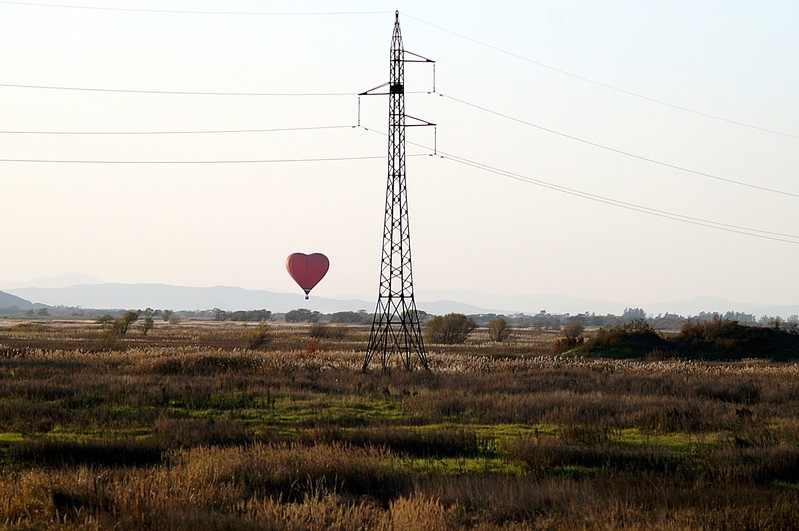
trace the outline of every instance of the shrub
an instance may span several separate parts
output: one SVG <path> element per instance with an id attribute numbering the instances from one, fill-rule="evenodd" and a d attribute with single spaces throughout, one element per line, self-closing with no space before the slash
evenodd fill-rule
<path id="1" fill-rule="evenodd" d="M 583 323 L 576 321 L 569 321 L 563 328 L 563 332 L 564 336 L 568 339 L 573 340 L 577 339 L 582 333 L 584 329 Z"/>
<path id="2" fill-rule="evenodd" d="M 569 321 L 563 328 L 563 333 L 565 337 L 560 339 L 555 343 L 553 348 L 555 352 L 559 354 L 573 349 L 583 344 L 584 339 L 581 335 L 584 329 L 584 325 L 579 321 Z"/>
<path id="3" fill-rule="evenodd" d="M 452 313 L 444 316 L 436 316 L 426 324 L 425 329 L 427 337 L 430 342 L 450 345 L 463 343 L 471 332 L 477 327 L 476 323 L 470 318 L 463 314 L 456 313 Z"/>
<path id="4" fill-rule="evenodd" d="M 489 333 L 490 339 L 495 342 L 501 342 L 509 337 L 511 330 L 508 326 L 507 322 L 504 317 L 499 317 L 493 320 L 488 323 Z"/>
<path id="5" fill-rule="evenodd" d="M 154 322 L 153 318 L 148 316 L 143 319 L 139 326 L 143 334 L 146 335 L 154 326 Z"/>
<path id="6" fill-rule="evenodd" d="M 106 321 L 105 324 L 108 328 L 109 334 L 115 336 L 124 336 L 127 332 L 132 324 L 138 319 L 138 313 L 134 311 L 127 311 L 123 317 L 109 321 Z"/>
<path id="7" fill-rule="evenodd" d="M 688 356 L 694 358 L 726 360 L 738 360 L 750 357 L 762 357 L 782 360 L 799 359 L 799 337 L 784 330 L 742 325 L 737 322 L 717 318 L 707 322 L 686 322 L 680 334 L 674 338 L 675 344 Z"/>
<path id="8" fill-rule="evenodd" d="M 246 348 L 253 350 L 265 345 L 272 339 L 266 324 L 262 324 L 248 330 L 246 336 Z"/>
<path id="9" fill-rule="evenodd" d="M 617 358 L 642 358 L 653 351 L 668 351 L 670 344 L 643 320 L 637 319 L 623 326 L 619 326 L 609 329 L 600 328 L 593 339 L 580 348 L 580 353 Z"/>

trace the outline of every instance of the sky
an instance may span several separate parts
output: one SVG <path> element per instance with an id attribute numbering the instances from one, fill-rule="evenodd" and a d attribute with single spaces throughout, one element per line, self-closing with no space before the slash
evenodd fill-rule
<path id="1" fill-rule="evenodd" d="M 415 288 L 421 300 L 446 289 L 505 294 L 555 293 L 577 298 L 620 301 L 633 306 L 703 297 L 772 305 L 797 304 L 799 173 L 799 57 L 795 34 L 799 5 L 794 1 L 689 0 L 505 1 L 404 1 L 92 0 L 0 2 L 0 180 L 2 185 L 0 281 L 20 281 L 77 272 L 109 282 L 241 287 L 286 292 L 299 290 L 285 271 L 285 258 L 292 252 L 322 252 L 331 259 L 330 273 L 313 291 L 320 297 L 377 297 L 387 161 L 387 98 L 361 97 L 359 126 L 357 94 L 388 81 L 390 43 L 395 10 L 399 10 L 405 49 L 436 61 L 435 78 L 429 64 L 406 64 L 406 113 L 439 125 L 407 130 L 407 173 Z M 86 133 L 182 133 L 178 134 L 73 134 Z"/>

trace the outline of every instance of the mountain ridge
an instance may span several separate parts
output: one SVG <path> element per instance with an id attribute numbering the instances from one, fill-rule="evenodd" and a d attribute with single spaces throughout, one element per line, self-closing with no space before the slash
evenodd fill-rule
<path id="1" fill-rule="evenodd" d="M 301 293 L 286 293 L 229 286 L 198 287 L 151 283 L 128 284 L 122 283 L 93 283 L 59 287 L 23 287 L 4 290 L 23 301 L 50 305 L 98 309 L 147 308 L 181 310 L 206 310 L 216 308 L 228 311 L 266 309 L 277 313 L 303 308 L 329 313 L 340 311 L 372 311 L 375 301 L 358 298 L 313 297 L 306 301 Z M 737 303 L 714 297 L 697 297 L 689 300 L 647 304 L 627 304 L 615 301 L 596 300 L 545 293 L 529 295 L 501 295 L 465 290 L 431 290 L 416 293 L 417 308 L 435 315 L 454 312 L 470 314 L 490 313 L 507 314 L 521 313 L 534 314 L 544 311 L 553 314 L 571 314 L 588 313 L 621 315 L 627 307 L 640 307 L 650 315 L 670 313 L 686 316 L 716 312 L 723 314 L 728 311 L 746 312 L 756 315 L 777 315 L 785 317 L 799 313 L 799 305 L 769 305 Z"/>
<path id="2" fill-rule="evenodd" d="M 15 295 L 2 291 L 0 291 L 0 308 L 4 309 L 7 308 L 12 308 L 29 309 L 34 307 L 33 303 Z"/>

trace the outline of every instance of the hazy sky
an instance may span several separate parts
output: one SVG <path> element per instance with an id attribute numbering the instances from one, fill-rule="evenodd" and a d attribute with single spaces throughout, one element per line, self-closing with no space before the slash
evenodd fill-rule
<path id="1" fill-rule="evenodd" d="M 795 44 L 799 3 L 792 1 L 423 1 L 69 0 L 69 5 L 98 6 L 117 10 L 0 3 L 0 176 L 3 220 L 0 280 L 20 280 L 78 271 L 110 282 L 148 282 L 198 286 L 229 285 L 290 292 L 298 291 L 283 266 L 290 252 L 324 252 L 331 260 L 330 272 L 313 294 L 377 296 L 386 169 L 387 99 L 375 96 L 362 99 L 361 128 L 356 128 L 357 93 L 387 81 L 394 10 L 398 8 L 406 50 L 437 60 L 435 95 L 429 65 L 407 65 L 408 114 L 437 123 L 437 145 L 444 159 L 409 143 L 407 168 L 416 297 L 435 290 L 460 289 L 499 293 L 552 293 L 638 304 L 708 296 L 767 304 L 793 304 L 799 300 L 799 226 L 799 47 Z M 7 160 L 166 161 L 295 160 L 374 156 L 363 160 L 203 164 L 107 164 L 12 162 Z M 332 128 L 240 133 L 137 135 L 24 134 L 20 132 L 152 132 Z M 86 91 L 11 87 L 7 85 L 158 91 L 281 94 L 240 96 Z M 627 204 L 626 209 L 538 185 L 533 180 Z M 432 128 L 409 129 L 408 142 L 433 147 Z M 520 180 L 459 163 L 457 156 L 516 175 Z M 181 11 L 224 11 L 229 14 L 134 12 L 127 8 Z M 666 214 L 691 217 L 692 224 L 661 217 Z M 350 14 L 252 14 L 302 11 Z M 721 222 L 727 231 L 701 226 Z M 640 206 L 661 216 L 631 210 Z"/>

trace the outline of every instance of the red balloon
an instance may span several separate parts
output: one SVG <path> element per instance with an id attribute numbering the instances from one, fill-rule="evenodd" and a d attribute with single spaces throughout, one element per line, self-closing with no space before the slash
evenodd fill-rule
<path id="1" fill-rule="evenodd" d="M 293 253 L 286 258 L 286 267 L 290 275 L 295 281 L 304 291 L 308 300 L 310 291 L 320 282 L 327 272 L 329 267 L 329 261 L 327 257 L 320 253 L 315 253 L 308 255 L 301 253 Z"/>

